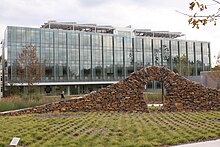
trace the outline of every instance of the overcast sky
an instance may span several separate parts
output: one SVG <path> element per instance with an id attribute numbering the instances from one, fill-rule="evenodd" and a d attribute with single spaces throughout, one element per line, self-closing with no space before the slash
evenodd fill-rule
<path id="1" fill-rule="evenodd" d="M 112 25 L 118 27 L 122 27 L 130 25 L 135 29 L 144 28 L 156 31 L 166 31 L 181 32 L 186 35 L 184 39 L 204 41 L 211 41 L 211 50 L 212 62 L 215 62 L 213 57 L 220 50 L 219 46 L 220 40 L 220 20 L 218 21 L 217 26 L 210 24 L 205 27 L 202 27 L 198 30 L 191 27 L 186 20 L 189 18 L 174 11 L 176 10 L 187 13 L 190 13 L 188 6 L 190 0 L 1 0 L 0 7 L 0 39 L 4 39 L 4 31 L 7 26 L 12 25 L 16 26 L 39 27 L 45 22 L 52 20 L 82 23 L 93 23 L 103 25 Z M 208 10 L 214 9 L 213 7 Z M 205 0 L 208 1 L 212 0 Z"/>

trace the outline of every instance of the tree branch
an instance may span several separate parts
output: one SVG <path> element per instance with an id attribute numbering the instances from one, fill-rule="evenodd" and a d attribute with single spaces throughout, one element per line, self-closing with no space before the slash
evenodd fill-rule
<path id="1" fill-rule="evenodd" d="M 176 12 L 189 17 L 199 17 L 203 18 L 210 17 L 210 15 L 190 15 L 186 13 L 181 12 L 177 10 L 175 10 Z M 220 14 L 216 14 L 218 13 L 214 14 L 213 13 L 213 17 L 220 17 Z M 211 14 L 211 16 L 212 16 L 212 15 Z"/>
<path id="2" fill-rule="evenodd" d="M 217 3 L 218 4 L 220 4 L 220 2 L 216 0 L 211 0 Z"/>

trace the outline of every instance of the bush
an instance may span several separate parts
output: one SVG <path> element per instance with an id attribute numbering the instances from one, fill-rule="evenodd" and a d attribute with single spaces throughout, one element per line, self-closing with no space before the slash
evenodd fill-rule
<path id="1" fill-rule="evenodd" d="M 9 87 L 6 95 L 9 96 L 16 96 L 17 94 L 17 96 L 21 94 L 21 91 L 19 87 L 17 86 L 12 85 L 14 84 L 10 84 L 10 87 Z"/>
<path id="2" fill-rule="evenodd" d="M 41 99 L 42 99 L 43 96 L 40 94 L 36 94 L 32 95 L 31 99 L 38 101 Z"/>
<path id="3" fill-rule="evenodd" d="M 29 95 L 25 94 L 20 95 L 22 96 L 17 96 L 2 98 L 0 100 L 0 112 L 12 110 L 21 109 L 30 107 L 37 106 L 48 103 L 58 101 L 60 101 L 60 97 L 58 96 L 44 96 L 39 93 L 37 93 Z M 71 97 L 72 96 L 68 96 L 64 99 L 70 99 Z"/>

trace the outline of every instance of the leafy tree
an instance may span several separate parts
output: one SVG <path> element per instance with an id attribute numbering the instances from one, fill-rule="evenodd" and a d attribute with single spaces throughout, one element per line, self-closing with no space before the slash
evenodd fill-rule
<path id="1" fill-rule="evenodd" d="M 191 67 L 193 66 L 189 64 L 189 61 L 186 55 L 182 55 L 181 57 L 178 56 L 174 57 L 174 65 L 175 63 L 174 67 L 174 71 L 177 73 L 178 73 L 183 76 L 187 76 L 192 74 L 193 67 Z"/>
<path id="2" fill-rule="evenodd" d="M 189 9 L 191 10 L 192 14 L 188 14 L 177 11 L 178 12 L 189 17 L 188 21 L 190 25 L 192 25 L 193 28 L 195 28 L 199 29 L 200 24 L 201 25 L 205 25 L 210 22 L 214 22 L 213 23 L 215 26 L 218 19 L 220 16 L 220 1 L 215 0 L 211 0 L 208 2 L 206 1 L 202 2 L 199 0 L 194 0 L 189 3 Z M 212 12 L 208 12 L 211 8 Z"/>
<path id="3" fill-rule="evenodd" d="M 43 66 L 44 64 L 39 61 L 37 56 L 36 47 L 31 45 L 27 45 L 22 49 L 18 55 L 18 57 L 16 60 L 16 73 L 18 82 L 23 83 L 27 83 L 28 87 L 28 93 L 29 95 L 33 88 L 33 83 L 38 82 L 40 79 L 43 73 Z"/>

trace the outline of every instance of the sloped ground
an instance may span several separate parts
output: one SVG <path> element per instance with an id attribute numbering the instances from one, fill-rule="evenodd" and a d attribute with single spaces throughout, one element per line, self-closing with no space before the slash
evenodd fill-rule
<path id="1" fill-rule="evenodd" d="M 216 139 L 220 139 L 220 111 L 211 111 L 207 112 L 184 112 L 162 113 L 157 112 L 153 113 L 137 112 L 138 113 L 118 112 L 82 112 L 38 114 L 15 116 L 0 116 L 0 146 L 7 146 L 13 137 L 17 137 L 21 138 L 18 146 L 72 146 L 116 146 L 150 146 L 173 145 L 194 142 Z"/>

